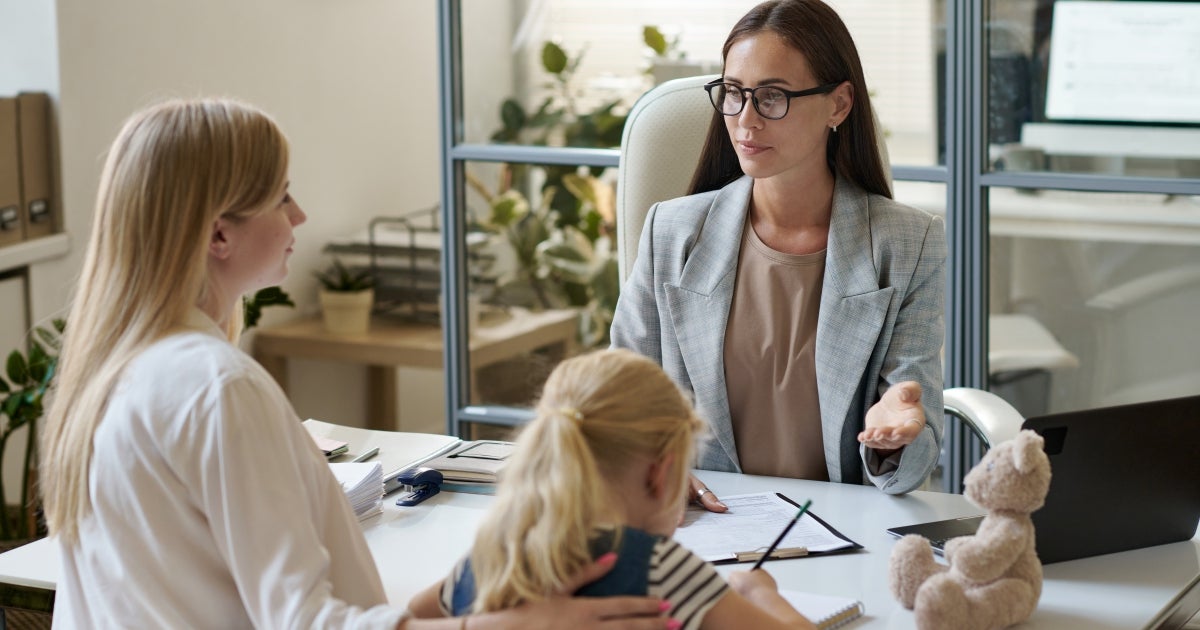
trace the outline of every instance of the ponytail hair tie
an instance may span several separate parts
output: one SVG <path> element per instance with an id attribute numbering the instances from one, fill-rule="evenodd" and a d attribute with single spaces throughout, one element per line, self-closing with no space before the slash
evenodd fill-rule
<path id="1" fill-rule="evenodd" d="M 565 416 L 578 422 L 582 422 L 584 418 L 583 414 L 578 409 L 571 407 L 561 407 L 557 410 Z"/>

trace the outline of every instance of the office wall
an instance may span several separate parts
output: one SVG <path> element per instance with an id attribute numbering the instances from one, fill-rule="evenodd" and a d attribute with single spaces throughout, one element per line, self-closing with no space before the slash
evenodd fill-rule
<path id="1" fill-rule="evenodd" d="M 439 195 L 436 4 L 433 0 L 359 0 L 335 2 L 320 0 L 210 0 L 203 2 L 162 2 L 158 0 L 0 0 L 0 89 L 39 87 L 54 94 L 62 157 L 63 213 L 73 248 L 65 258 L 33 264 L 30 271 L 32 313 L 35 321 L 57 314 L 65 306 L 79 268 L 104 152 L 126 116 L 141 106 L 171 96 L 226 95 L 255 103 L 273 114 L 292 142 L 291 188 L 310 218 L 298 231 L 291 276 L 284 285 L 303 313 L 316 313 L 316 283 L 310 272 L 329 261 L 319 250 L 328 237 L 364 227 L 370 217 L 434 205 Z M 303 362 L 292 369 L 293 400 L 300 414 L 355 422 L 363 420 L 363 370 Z M 295 317 L 296 311 L 267 309 L 265 324 Z M 442 418 L 441 398 L 433 392 L 430 408 Z M 440 384 L 440 374 L 425 378 Z"/>

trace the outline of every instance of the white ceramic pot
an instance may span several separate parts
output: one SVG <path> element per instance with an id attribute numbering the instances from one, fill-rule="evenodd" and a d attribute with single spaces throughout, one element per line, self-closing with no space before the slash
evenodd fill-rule
<path id="1" fill-rule="evenodd" d="M 372 288 L 355 292 L 339 292 L 324 290 L 319 291 L 319 298 L 322 309 L 324 325 L 327 331 L 336 335 L 359 335 L 364 334 L 369 330 L 371 309 L 373 304 L 374 292 Z"/>

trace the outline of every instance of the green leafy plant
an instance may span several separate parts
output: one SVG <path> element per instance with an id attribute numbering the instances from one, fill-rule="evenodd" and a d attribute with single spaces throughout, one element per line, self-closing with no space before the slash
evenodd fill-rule
<path id="1" fill-rule="evenodd" d="M 330 266 L 325 271 L 315 271 L 314 275 L 325 289 L 332 292 L 357 292 L 373 288 L 374 280 L 369 269 L 363 268 L 357 268 L 353 269 L 345 266 L 340 260 L 335 258 Z"/>
<path id="2" fill-rule="evenodd" d="M 258 290 L 252 297 L 244 298 L 243 302 L 244 312 L 243 329 L 247 330 L 256 326 L 261 318 L 263 308 L 274 306 L 283 306 L 294 307 L 295 305 L 288 294 L 279 285 Z"/>
<path id="3" fill-rule="evenodd" d="M 38 518 L 40 509 L 35 492 L 38 456 L 37 423 L 44 414 L 43 400 L 55 376 L 65 320 L 55 318 L 52 322 L 52 328 L 36 327 L 27 345 L 27 354 L 15 349 L 8 355 L 5 365 L 5 373 L 0 379 L 0 412 L 6 419 L 0 431 L 0 471 L 7 442 L 19 428 L 27 427 L 25 455 L 21 473 L 21 489 L 20 502 L 14 511 L 9 509 L 4 484 L 0 484 L 0 538 L 4 540 L 24 539 L 45 534 Z"/>
<path id="4" fill-rule="evenodd" d="M 657 26 L 651 25 L 643 26 L 643 41 L 654 53 L 658 57 L 673 57 L 679 59 L 684 59 L 684 54 L 680 48 L 680 39 L 678 35 L 669 39 L 665 36 Z"/>
<path id="5" fill-rule="evenodd" d="M 480 228 L 505 236 L 513 251 L 518 267 L 499 285 L 492 301 L 502 304 L 535 308 L 576 307 L 580 312 L 580 341 L 583 348 L 606 344 L 619 286 L 616 260 L 610 235 L 615 222 L 615 195 L 612 185 L 600 179 L 606 168 L 565 165 L 502 165 L 499 190 L 493 191 L 468 173 L 468 183 L 489 204 L 486 218 L 478 220 Z M 532 113 L 512 97 L 500 105 L 500 127 L 490 138 L 495 142 L 603 148 L 619 146 L 626 119 L 620 99 L 605 101 L 590 110 L 582 110 L 573 81 L 586 51 L 582 50 L 573 56 L 553 41 L 544 43 L 541 52 L 542 69 L 549 75 L 548 93 Z M 543 173 L 536 209 L 530 203 L 534 169 Z"/>
<path id="6" fill-rule="evenodd" d="M 480 227 L 494 233 L 503 234 L 513 251 L 517 264 L 514 273 L 500 283 L 493 298 L 494 303 L 538 309 L 572 307 L 581 311 L 579 336 L 582 347 L 606 345 L 619 290 L 617 262 L 610 237 L 612 230 L 612 188 L 591 176 L 571 174 L 564 177 L 563 184 L 582 205 L 584 219 L 576 224 L 565 224 L 553 208 L 552 198 L 558 189 L 551 189 L 542 195 L 542 203 L 534 209 L 525 196 L 513 188 L 495 194 L 473 177 L 467 178 L 473 188 L 489 202 L 490 214 Z"/>
<path id="7" fill-rule="evenodd" d="M 627 115 L 616 111 L 623 105 L 620 99 L 605 101 L 589 111 L 581 111 L 573 80 L 586 52 L 582 49 L 574 58 L 555 42 L 545 42 L 541 54 L 542 67 L 551 79 L 546 85 L 550 92 L 531 114 L 517 99 L 508 98 L 500 106 L 501 127 L 490 137 L 494 142 L 527 144 L 541 146 L 562 144 L 569 147 L 609 148 L 619 146 Z M 583 201 L 564 185 L 564 177 L 578 174 L 579 167 L 568 165 L 549 165 L 527 166 L 511 166 L 514 186 L 523 190 L 527 188 L 530 169 L 539 169 L 545 174 L 541 191 L 555 190 L 550 203 L 561 226 L 580 223 Z M 588 168 L 589 175 L 600 177 L 605 169 L 601 167 Z"/>

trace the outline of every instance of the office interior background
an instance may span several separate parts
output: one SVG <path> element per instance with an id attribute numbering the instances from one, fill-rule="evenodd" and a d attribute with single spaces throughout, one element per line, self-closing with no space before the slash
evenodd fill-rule
<path id="1" fill-rule="evenodd" d="M 490 282 L 472 282 L 466 232 L 496 219 L 487 197 L 510 187 L 534 209 L 582 210 L 593 269 L 606 259 L 605 200 L 617 169 L 611 138 L 528 124 L 501 144 L 492 139 L 514 121 L 510 97 L 531 117 L 547 99 L 571 121 L 603 109 L 619 118 L 659 79 L 719 71 L 720 47 L 731 25 L 755 2 L 744 0 L 354 0 L 336 3 L 296 0 L 165 3 L 149 0 L 0 0 L 0 95 L 35 89 L 52 94 L 62 233 L 0 252 L 0 348 L 18 347 L 31 326 L 63 312 L 79 267 L 104 151 L 128 113 L 167 96 L 227 95 L 253 102 L 275 115 L 292 142 L 291 188 L 307 212 L 285 287 L 298 306 L 265 310 L 263 328 L 317 312 L 314 271 L 330 262 L 323 248 L 329 238 L 363 231 L 371 219 L 442 207 L 434 223 L 460 241 L 443 275 L 450 277 L 449 370 L 400 369 L 398 430 L 438 431 L 483 417 L 488 404 L 519 409 L 535 392 L 554 360 L 531 354 L 473 376 L 464 342 L 472 325 L 486 326 L 498 300 L 530 302 L 530 295 L 495 290 L 523 272 L 501 231 L 488 240 Z M 1040 0 L 833 0 L 857 42 L 890 156 L 897 200 L 946 216 L 948 229 L 947 385 L 986 386 L 1028 415 L 1188 394 L 1200 390 L 1200 336 L 1194 323 L 1200 292 L 1200 2 Z M 360 366 L 299 360 L 292 362 L 288 388 L 300 416 L 364 425 L 364 370 Z M 561 189 L 547 201 L 542 186 L 564 174 L 546 165 L 578 164 L 594 200 L 568 207 Z M 593 292 L 553 301 L 585 305 L 581 346 L 602 342 L 603 294 Z M 571 73 L 568 93 L 543 66 L 546 41 L 564 50 Z M 656 26 L 671 47 L 667 58 L 657 58 L 642 38 L 645 26 Z M 569 229 L 554 238 L 579 239 Z"/>

